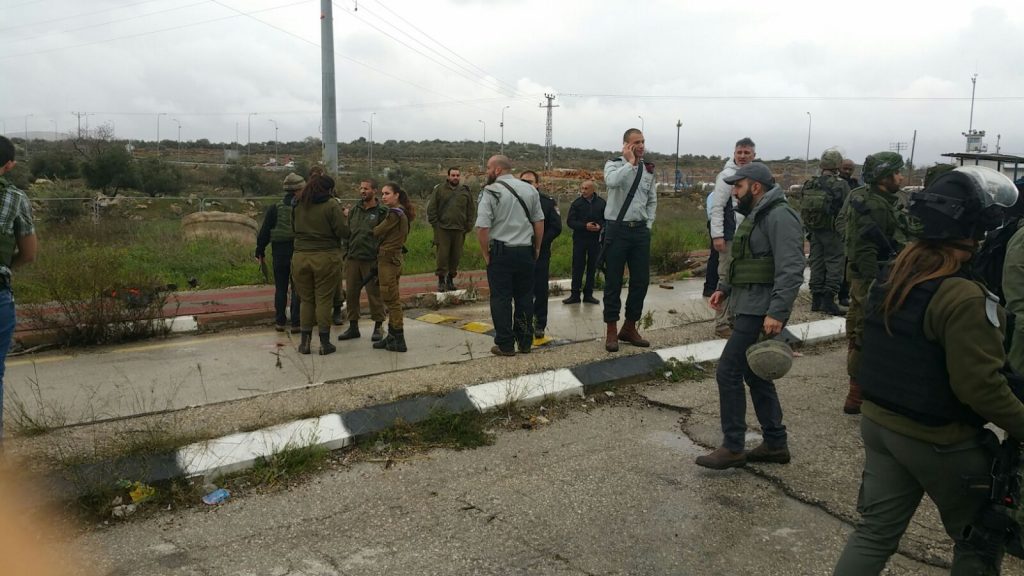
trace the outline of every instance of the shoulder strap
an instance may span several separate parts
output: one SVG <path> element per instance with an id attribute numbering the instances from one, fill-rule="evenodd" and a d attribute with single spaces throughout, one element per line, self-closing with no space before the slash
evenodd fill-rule
<path id="1" fill-rule="evenodd" d="M 637 159 L 637 173 L 625 200 L 623 201 L 616 219 L 616 224 L 621 224 L 628 208 L 632 201 L 638 188 L 645 167 L 643 163 L 640 159 Z"/>
<path id="2" fill-rule="evenodd" d="M 527 221 L 533 223 L 530 219 L 530 213 L 524 201 L 518 194 L 511 185 L 503 181 L 497 180 L 496 182 L 502 185 L 509 190 L 519 203 L 523 210 L 527 218 Z"/>

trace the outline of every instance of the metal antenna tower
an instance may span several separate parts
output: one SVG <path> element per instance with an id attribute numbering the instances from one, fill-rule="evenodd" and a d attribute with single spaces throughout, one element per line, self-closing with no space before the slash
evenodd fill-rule
<path id="1" fill-rule="evenodd" d="M 890 151 L 896 152 L 902 156 L 902 151 L 908 149 L 908 144 L 905 142 L 890 142 Z"/>
<path id="2" fill-rule="evenodd" d="M 545 158 L 545 169 L 551 169 L 553 165 L 552 158 L 553 147 L 552 138 L 552 108 L 559 106 L 551 104 L 556 97 L 554 94 L 545 94 L 547 104 L 539 103 L 539 107 L 547 107 L 546 137 L 545 140 L 546 153 Z"/>

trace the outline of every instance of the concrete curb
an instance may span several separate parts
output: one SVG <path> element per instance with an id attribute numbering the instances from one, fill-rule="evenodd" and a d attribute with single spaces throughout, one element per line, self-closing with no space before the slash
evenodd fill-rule
<path id="1" fill-rule="evenodd" d="M 332 450 L 349 446 L 358 438 L 390 428 L 399 420 L 408 423 L 418 423 L 438 408 L 455 414 L 472 410 L 484 412 L 512 404 L 534 404 L 545 400 L 584 395 L 595 390 L 650 377 L 661 372 L 669 359 L 690 362 L 714 361 L 720 357 L 726 341 L 720 339 L 656 350 L 641 354 L 615 357 L 575 367 L 552 370 L 479 384 L 440 396 L 419 396 L 342 413 L 332 413 L 187 445 L 170 454 L 122 460 L 114 463 L 82 465 L 75 472 L 75 478 L 88 479 L 86 485 L 97 486 L 110 482 L 110 471 L 115 470 L 123 477 L 153 482 L 179 477 L 203 476 L 208 479 L 249 468 L 259 460 L 286 449 L 317 445 Z M 845 321 L 842 317 L 789 326 L 783 336 L 792 344 L 813 344 L 842 338 L 845 334 Z"/>

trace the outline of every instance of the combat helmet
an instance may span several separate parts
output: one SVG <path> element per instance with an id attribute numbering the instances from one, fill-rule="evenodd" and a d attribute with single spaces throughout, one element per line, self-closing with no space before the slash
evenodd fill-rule
<path id="1" fill-rule="evenodd" d="M 834 148 L 830 148 L 822 153 L 819 165 L 822 170 L 838 170 L 841 166 L 844 159 L 841 152 Z"/>
<path id="2" fill-rule="evenodd" d="M 784 341 L 773 339 L 769 339 L 750 346 L 746 352 L 747 362 L 752 372 L 759 377 L 768 380 L 774 380 L 786 376 L 792 365 L 793 353 L 791 348 Z"/>
<path id="3" fill-rule="evenodd" d="M 910 196 L 908 211 L 921 224 L 921 232 L 915 235 L 920 239 L 941 240 L 973 239 L 982 240 L 986 232 L 1002 225 L 1004 211 L 1016 203 L 1018 191 L 1013 182 L 1003 174 L 993 169 L 980 166 L 963 166 L 940 175 L 925 189 L 913 192 Z"/>
<path id="4" fill-rule="evenodd" d="M 868 156 L 865 160 L 862 171 L 864 180 L 869 184 L 877 183 L 886 177 L 901 171 L 905 163 L 899 154 L 892 152 L 879 152 Z"/>

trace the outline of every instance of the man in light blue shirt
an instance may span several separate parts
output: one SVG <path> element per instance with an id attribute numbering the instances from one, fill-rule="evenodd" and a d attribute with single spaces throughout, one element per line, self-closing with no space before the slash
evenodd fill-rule
<path id="1" fill-rule="evenodd" d="M 643 161 L 645 143 L 643 132 L 632 127 L 624 133 L 622 155 L 605 163 L 604 174 L 608 197 L 605 212 L 604 260 L 606 265 L 603 315 L 607 328 L 605 348 L 610 352 L 618 352 L 620 340 L 642 348 L 651 345 L 639 335 L 635 325 L 641 318 L 650 278 L 650 248 L 651 232 L 657 205 L 657 198 L 653 163 Z M 625 320 L 620 332 L 617 328 L 621 306 L 621 294 L 624 272 L 628 266 L 630 279 L 625 307 Z M 629 201 L 621 222 L 617 222 L 622 205 Z M 631 201 L 627 198 L 635 181 L 638 185 Z"/>
<path id="2" fill-rule="evenodd" d="M 521 354 L 530 353 L 533 339 L 533 281 L 535 262 L 539 256 L 544 233 L 544 217 L 538 191 L 531 185 L 513 176 L 511 162 L 503 154 L 489 158 L 487 165 L 487 184 L 480 193 L 476 223 L 478 240 L 487 266 L 487 275 L 490 294 L 490 309 L 495 331 L 493 354 L 503 356 L 515 356 L 517 345 Z"/>

